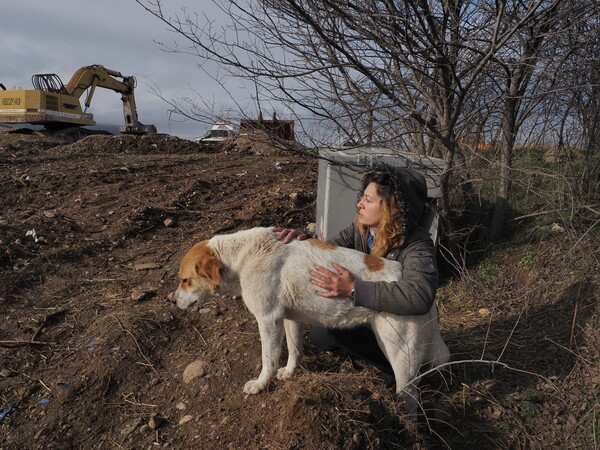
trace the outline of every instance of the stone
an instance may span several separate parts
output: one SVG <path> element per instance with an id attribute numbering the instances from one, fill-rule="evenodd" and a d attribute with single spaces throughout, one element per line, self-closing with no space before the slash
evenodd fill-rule
<path id="1" fill-rule="evenodd" d="M 165 421 L 165 419 L 157 415 L 152 415 L 149 420 L 148 425 L 152 430 L 155 430 L 159 428 Z"/>
<path id="2" fill-rule="evenodd" d="M 181 425 L 190 421 L 193 420 L 193 416 L 191 415 L 186 415 L 182 417 L 179 422 L 179 425 Z"/>
<path id="3" fill-rule="evenodd" d="M 194 379 L 198 377 L 202 377 L 206 375 L 207 371 L 207 363 L 201 360 L 196 360 L 187 366 L 183 373 L 183 379 L 184 383 L 188 383 Z"/>

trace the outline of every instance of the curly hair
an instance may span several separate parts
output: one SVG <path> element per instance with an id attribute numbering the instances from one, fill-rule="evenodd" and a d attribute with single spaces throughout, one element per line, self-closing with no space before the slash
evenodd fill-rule
<path id="1" fill-rule="evenodd" d="M 371 171 L 366 173 L 362 179 L 362 188 L 359 194 L 359 198 L 370 183 L 376 183 L 376 192 L 382 199 L 382 218 L 379 227 L 378 232 L 375 237 L 371 254 L 379 256 L 384 256 L 393 248 L 401 246 L 408 231 L 408 224 L 406 220 L 408 206 L 404 198 L 404 194 L 402 191 L 402 184 L 397 182 L 391 171 L 385 168 Z M 360 233 L 364 235 L 368 232 L 367 228 L 356 220 L 355 223 Z"/>

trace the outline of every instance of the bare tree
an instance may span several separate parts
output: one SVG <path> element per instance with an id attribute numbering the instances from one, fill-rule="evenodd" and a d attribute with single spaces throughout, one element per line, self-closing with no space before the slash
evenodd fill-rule
<path id="1" fill-rule="evenodd" d="M 467 200 L 472 194 L 469 172 L 469 159 L 461 143 L 472 133 L 500 136 L 501 166 L 491 238 L 499 236 L 509 199 L 513 148 L 522 124 L 548 89 L 543 77 L 551 54 L 548 44 L 557 40 L 573 23 L 578 23 L 598 12 L 597 2 L 589 0 L 460 1 L 394 0 L 353 2 L 346 0 L 241 0 L 223 1 L 218 4 L 228 21 L 224 27 L 187 11 L 167 14 L 163 0 L 136 0 L 186 41 L 187 46 L 170 49 L 193 53 L 203 60 L 217 62 L 228 77 L 253 84 L 257 100 L 261 98 L 305 119 L 309 117 L 327 137 L 330 145 L 333 136 L 362 143 L 390 145 L 399 148 L 408 148 L 421 154 L 441 156 L 447 162 L 442 178 L 442 215 L 450 214 L 449 182 L 452 174 L 458 176 Z"/>

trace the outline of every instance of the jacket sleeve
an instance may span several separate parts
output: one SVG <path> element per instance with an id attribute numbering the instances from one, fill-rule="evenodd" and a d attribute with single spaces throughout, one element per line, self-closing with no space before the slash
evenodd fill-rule
<path id="1" fill-rule="evenodd" d="M 355 305 L 400 315 L 416 315 L 427 314 L 434 301 L 439 279 L 435 255 L 435 249 L 431 239 L 421 239 L 408 244 L 400 253 L 398 260 L 403 264 L 402 278 L 393 282 L 372 282 L 356 280 L 355 287 Z"/>

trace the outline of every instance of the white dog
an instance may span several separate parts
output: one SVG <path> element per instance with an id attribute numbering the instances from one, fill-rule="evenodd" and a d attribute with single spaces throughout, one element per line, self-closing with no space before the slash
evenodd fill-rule
<path id="1" fill-rule="evenodd" d="M 310 281 L 309 273 L 317 265 L 331 268 L 334 262 L 348 269 L 356 279 L 379 281 L 396 281 L 402 268 L 399 262 L 384 259 L 314 239 L 284 243 L 278 241 L 274 232 L 267 228 L 255 228 L 227 235 L 218 235 L 209 240 L 198 243 L 184 256 L 179 270 L 180 283 L 171 300 L 180 308 L 184 309 L 212 294 L 241 295 L 247 307 L 257 320 L 262 344 L 262 369 L 258 378 L 247 382 L 244 387 L 245 394 L 256 394 L 266 389 L 276 372 L 279 379 L 288 379 L 293 376 L 302 356 L 304 323 L 318 324 L 334 328 L 349 328 L 364 324 L 370 324 L 384 353 L 392 366 L 396 381 L 397 393 L 402 394 L 409 410 L 415 409 L 418 396 L 418 370 L 425 362 L 435 367 L 448 361 L 449 353 L 438 329 L 437 310 L 435 304 L 427 314 L 416 316 L 401 316 L 354 306 L 351 299 L 327 298 L 319 297 Z M 284 328 L 288 349 L 288 364 L 277 371 L 281 353 Z"/>

